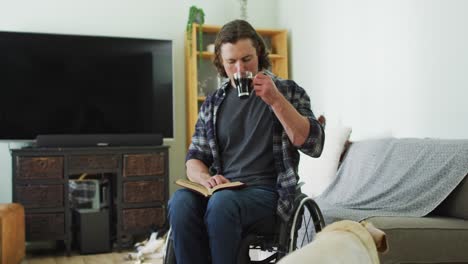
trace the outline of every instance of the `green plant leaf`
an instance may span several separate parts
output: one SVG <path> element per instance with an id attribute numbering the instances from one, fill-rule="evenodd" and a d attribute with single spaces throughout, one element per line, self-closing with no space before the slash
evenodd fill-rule
<path id="1" fill-rule="evenodd" d="M 198 42 L 196 46 L 198 46 L 198 49 L 200 52 L 199 58 L 201 62 L 202 56 L 201 52 L 203 51 L 203 30 L 202 32 L 204 22 L 205 20 L 205 14 L 202 8 L 199 8 L 195 6 L 191 6 L 189 10 L 189 15 L 186 28 L 187 38 L 189 42 L 190 55 L 192 55 L 192 37 L 193 23 L 198 23 L 200 28 L 198 34 Z"/>

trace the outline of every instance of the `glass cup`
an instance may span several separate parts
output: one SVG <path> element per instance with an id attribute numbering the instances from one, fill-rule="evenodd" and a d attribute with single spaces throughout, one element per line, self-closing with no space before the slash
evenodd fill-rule
<path id="1" fill-rule="evenodd" d="M 249 71 L 242 71 L 234 73 L 233 79 L 234 77 L 234 82 L 238 91 L 238 97 L 242 99 L 245 99 L 249 97 L 253 89 L 253 85 L 252 83 L 253 77 L 253 73 Z"/>

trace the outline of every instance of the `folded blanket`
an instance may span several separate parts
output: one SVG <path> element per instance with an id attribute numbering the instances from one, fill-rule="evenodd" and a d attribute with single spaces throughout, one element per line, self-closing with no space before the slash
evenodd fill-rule
<path id="1" fill-rule="evenodd" d="M 418 217 L 427 215 L 439 205 L 463 179 L 468 172 L 468 140 L 414 139 L 405 139 L 388 138 L 362 141 L 353 143 L 337 173 L 337 177 L 329 186 L 316 200 L 322 211 L 327 223 L 343 219 L 348 219 L 357 221 L 374 216 L 411 216 Z"/>

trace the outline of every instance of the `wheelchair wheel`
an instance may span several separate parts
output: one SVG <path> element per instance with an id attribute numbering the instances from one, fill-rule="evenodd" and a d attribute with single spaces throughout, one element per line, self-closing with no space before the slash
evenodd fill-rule
<path id="1" fill-rule="evenodd" d="M 173 244 L 173 240 L 171 235 L 172 231 L 170 228 L 167 234 L 167 237 L 165 245 L 165 253 L 163 263 L 166 264 L 176 264 L 176 260 L 174 250 Z"/>
<path id="2" fill-rule="evenodd" d="M 297 208 L 293 216 L 292 221 L 290 227 L 288 252 L 291 252 L 300 248 L 306 245 L 312 241 L 317 233 L 322 230 L 325 225 L 324 219 L 318 206 L 313 199 L 310 198 L 303 194 L 298 196 L 295 202 Z"/>

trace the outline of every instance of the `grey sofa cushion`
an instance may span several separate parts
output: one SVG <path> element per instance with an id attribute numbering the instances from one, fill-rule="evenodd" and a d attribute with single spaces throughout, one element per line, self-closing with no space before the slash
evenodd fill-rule
<path id="1" fill-rule="evenodd" d="M 468 220 L 440 217 L 372 217 L 366 220 L 371 222 L 377 227 L 383 230 L 387 235 L 389 252 L 380 255 L 382 264 L 399 263 L 468 263 Z"/>
<path id="2" fill-rule="evenodd" d="M 452 192 L 433 212 L 434 215 L 453 217 L 459 218 L 463 219 L 468 220 L 468 174 L 462 181 Z"/>

